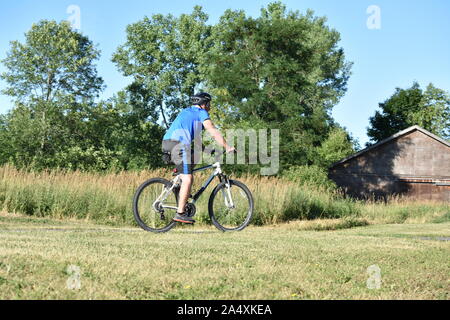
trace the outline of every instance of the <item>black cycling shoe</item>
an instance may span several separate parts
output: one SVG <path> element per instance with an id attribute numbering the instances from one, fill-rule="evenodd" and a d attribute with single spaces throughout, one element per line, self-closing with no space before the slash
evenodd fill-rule
<path id="1" fill-rule="evenodd" d="M 195 222 L 195 220 L 190 217 L 188 217 L 185 213 L 179 214 L 181 213 L 177 213 L 173 220 L 174 221 L 187 224 L 194 224 Z"/>

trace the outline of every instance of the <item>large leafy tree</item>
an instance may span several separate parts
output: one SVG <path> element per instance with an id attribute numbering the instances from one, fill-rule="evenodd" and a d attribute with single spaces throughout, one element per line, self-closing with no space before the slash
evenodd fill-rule
<path id="1" fill-rule="evenodd" d="M 345 59 L 344 50 L 337 45 L 340 40 L 340 34 L 326 26 L 326 19 L 315 17 L 312 11 L 302 14 L 297 11 L 287 11 L 283 4 L 276 2 L 263 9 L 259 18 L 248 17 L 243 11 L 226 11 L 218 24 L 214 26 L 212 35 L 214 46 L 205 58 L 209 63 L 203 64 L 208 84 L 219 97 L 220 107 L 228 118 L 224 123 L 238 123 L 242 121 L 259 123 L 262 121 L 269 128 L 281 129 L 282 142 L 280 148 L 281 161 L 285 165 L 312 163 L 315 149 L 327 137 L 332 124 L 330 112 L 345 92 L 351 66 Z"/>
<path id="2" fill-rule="evenodd" d="M 86 124 L 95 100 L 103 86 L 103 80 L 98 76 L 94 62 L 99 58 L 99 52 L 87 37 L 71 29 L 68 23 L 43 20 L 33 25 L 30 31 L 25 34 L 25 42 L 13 41 L 6 58 L 2 61 L 6 70 L 1 76 L 8 86 L 1 92 L 12 97 L 15 105 L 4 120 L 6 127 L 4 133 L 9 141 L 8 148 L 8 159 L 19 165 L 32 165 L 39 167 L 65 166 L 71 161 L 67 153 L 74 155 L 73 149 L 82 154 L 88 149 L 91 141 L 86 134 Z M 95 150 L 102 146 L 93 146 Z"/>
<path id="3" fill-rule="evenodd" d="M 127 41 L 117 49 L 112 59 L 124 76 L 132 77 L 132 82 L 112 99 L 112 103 L 121 113 L 121 125 L 119 143 L 123 154 L 128 156 L 122 158 L 126 168 L 138 168 L 161 165 L 161 141 L 164 133 L 180 110 L 187 106 L 190 97 L 203 80 L 199 67 L 206 49 L 209 45 L 210 39 L 210 26 L 205 25 L 208 17 L 199 6 L 195 6 L 191 14 L 183 14 L 178 17 L 167 15 L 156 14 L 150 17 L 144 17 L 142 20 L 127 26 Z"/>
<path id="4" fill-rule="evenodd" d="M 408 121 L 412 124 L 416 124 L 450 141 L 450 94 L 444 90 L 437 88 L 432 84 L 430 82 L 423 94 L 422 100 L 420 102 L 420 109 L 408 115 Z"/>
<path id="5" fill-rule="evenodd" d="M 208 17 L 199 6 L 196 6 L 191 14 L 183 14 L 179 17 L 157 14 L 127 26 L 127 42 L 119 47 L 113 57 L 113 61 L 124 75 L 132 77 L 132 83 L 125 89 L 128 100 L 134 114 L 140 116 L 141 120 L 156 122 L 159 118 L 166 128 L 181 108 L 185 107 L 189 97 L 203 80 L 198 68 L 209 41 L 210 26 L 205 25 Z"/>
<path id="6" fill-rule="evenodd" d="M 424 92 L 416 81 L 410 88 L 405 89 L 397 88 L 394 94 L 384 102 L 379 104 L 380 111 L 376 111 L 374 116 L 370 118 L 370 126 L 368 129 L 368 135 L 373 143 L 378 142 L 402 130 L 414 125 L 418 125 L 429 131 L 450 140 L 450 97 L 448 93 L 441 89 L 437 88 L 432 84 L 428 85 Z"/>
<path id="7" fill-rule="evenodd" d="M 100 53 L 89 39 L 78 32 L 72 30 L 68 22 L 60 22 L 43 20 L 38 23 L 32 25 L 31 30 L 25 34 L 25 44 L 18 41 L 12 41 L 10 50 L 6 58 L 2 61 L 7 71 L 0 76 L 6 81 L 8 86 L 2 93 L 13 97 L 15 101 L 25 103 L 33 103 L 37 101 L 56 102 L 82 102 L 96 97 L 102 88 L 103 81 L 97 74 L 94 62 L 99 58 Z"/>
<path id="8" fill-rule="evenodd" d="M 100 113 L 106 122 L 111 121 L 110 113 L 115 113 L 114 122 L 104 128 L 112 128 L 111 133 L 105 132 L 105 140 L 111 141 L 111 145 L 119 154 L 118 158 L 124 169 L 131 169 L 154 168 L 162 165 L 161 160 L 161 141 L 164 133 L 164 129 L 153 121 L 148 119 L 145 113 L 145 108 L 137 108 L 135 103 L 133 94 L 126 90 L 122 90 L 104 105 L 107 106 L 106 113 Z M 91 128 L 95 131 L 95 127 Z"/>

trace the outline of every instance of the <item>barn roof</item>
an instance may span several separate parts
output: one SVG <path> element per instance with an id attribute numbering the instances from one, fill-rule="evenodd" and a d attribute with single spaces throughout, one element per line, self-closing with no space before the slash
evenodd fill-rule
<path id="1" fill-rule="evenodd" d="M 419 131 L 428 136 L 436 140 L 450 148 L 450 143 L 447 141 L 422 128 L 416 125 L 408 128 L 396 134 L 362 150 L 336 163 L 331 166 L 330 169 L 334 168 L 336 166 L 344 163 L 376 148 L 400 137 L 415 131 Z"/>

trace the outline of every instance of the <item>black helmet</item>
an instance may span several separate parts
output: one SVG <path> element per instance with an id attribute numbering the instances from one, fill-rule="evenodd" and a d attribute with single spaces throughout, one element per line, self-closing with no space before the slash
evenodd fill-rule
<path id="1" fill-rule="evenodd" d="M 194 105 L 206 105 L 210 103 L 212 99 L 211 95 L 207 93 L 203 92 L 201 92 L 191 97 L 191 103 Z"/>

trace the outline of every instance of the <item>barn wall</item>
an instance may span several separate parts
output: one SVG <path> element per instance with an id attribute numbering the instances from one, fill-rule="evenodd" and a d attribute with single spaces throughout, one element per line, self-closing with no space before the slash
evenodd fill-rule
<path id="1" fill-rule="evenodd" d="M 444 182 L 449 185 L 438 185 L 435 181 L 426 183 L 420 182 L 409 182 L 399 181 L 407 191 L 404 196 L 414 199 L 428 200 L 437 201 L 443 201 L 450 202 L 450 180 Z"/>
<path id="2" fill-rule="evenodd" d="M 442 143 L 417 130 L 416 130 L 368 151 L 355 158 L 349 160 L 330 169 L 330 178 L 347 191 L 351 195 L 363 198 L 374 195 L 378 198 L 398 194 L 419 199 L 450 201 L 450 186 L 437 186 L 436 182 L 450 183 L 450 148 Z"/>

